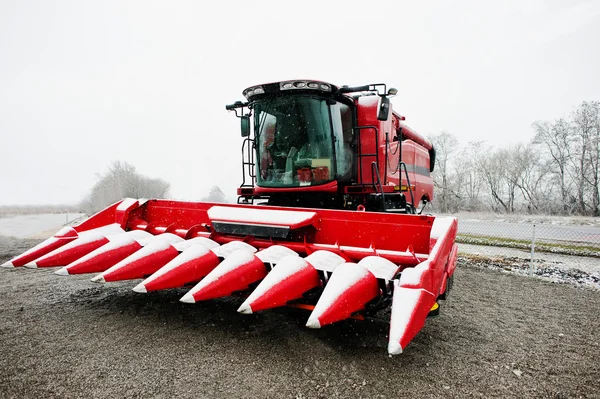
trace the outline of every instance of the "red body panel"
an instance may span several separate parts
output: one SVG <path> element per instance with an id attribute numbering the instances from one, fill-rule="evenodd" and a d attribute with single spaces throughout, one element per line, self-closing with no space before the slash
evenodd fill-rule
<path id="1" fill-rule="evenodd" d="M 48 267 L 65 266 L 75 261 L 85 255 L 108 243 L 108 239 L 104 237 L 98 237 L 97 239 L 80 242 L 83 238 L 79 238 L 39 258 L 35 262 L 36 267 Z"/>
<path id="2" fill-rule="evenodd" d="M 39 244 L 35 247 L 23 254 L 12 259 L 9 263 L 14 267 L 20 267 L 25 265 L 63 246 L 76 239 L 76 237 L 58 238 L 56 236 L 50 238 Z"/>
<path id="3" fill-rule="evenodd" d="M 258 207 L 247 205 L 182 202 L 165 200 L 149 200 L 143 205 L 132 211 L 129 216 L 128 229 L 144 229 L 154 234 L 164 232 L 169 226 L 175 234 L 188 238 L 193 238 L 187 233 L 194 228 L 196 236 L 209 236 L 218 243 L 223 244 L 240 238 L 231 237 L 215 232 L 207 213 L 208 209 L 214 206 L 251 209 L 253 208 L 289 211 L 317 212 L 317 226 L 307 227 L 297 239 L 290 241 L 283 241 L 289 247 L 297 252 L 306 253 L 317 249 L 316 244 L 334 246 L 354 260 L 359 260 L 366 256 L 375 254 L 374 250 L 387 250 L 404 252 L 411 246 L 416 254 L 428 254 L 430 233 L 434 217 L 419 215 L 401 215 L 389 213 L 379 213 L 297 208 L 293 209 L 265 206 Z M 422 261 L 412 255 L 395 257 L 392 253 L 391 256 L 381 255 L 393 261 L 401 259 L 411 266 Z M 261 242 L 268 246 L 281 242 L 275 239 L 263 240 L 259 238 L 249 237 L 250 243 L 254 246 L 261 247 Z M 342 247 L 347 246 L 373 250 L 359 253 Z"/>
<path id="4" fill-rule="evenodd" d="M 142 248 L 140 244 L 133 240 L 125 245 L 118 246 L 114 246 L 108 250 L 102 252 L 95 256 L 91 256 L 86 258 L 80 258 L 73 262 L 67 265 L 68 274 L 73 274 L 96 273 L 103 272 Z M 93 252 L 88 255 L 94 255 Z"/>
<path id="5" fill-rule="evenodd" d="M 322 284 L 317 271 L 312 265 L 307 264 L 307 267 L 301 269 L 283 279 L 277 284 L 270 287 L 260 296 L 248 304 L 253 312 L 264 310 L 277 307 L 284 306 L 290 301 L 301 298 L 303 294 L 312 289 L 318 287 Z"/>
<path id="6" fill-rule="evenodd" d="M 324 184 L 301 187 L 277 188 L 262 187 L 258 186 L 254 187 L 254 193 L 258 195 L 263 194 L 268 194 L 276 192 L 279 193 L 287 193 L 310 192 L 319 192 L 336 193 L 338 190 L 338 185 L 336 181 L 335 181 Z"/>
<path id="7" fill-rule="evenodd" d="M 210 273 L 220 262 L 219 258 L 212 252 L 207 250 L 203 256 L 185 262 L 152 280 L 144 283 L 145 289 L 149 292 L 164 289 L 182 287 L 187 284 L 198 281 L 203 277 Z"/>
<path id="8" fill-rule="evenodd" d="M 247 289 L 249 285 L 263 279 L 267 274 L 267 270 L 263 262 L 254 255 L 249 254 L 249 261 L 237 265 L 227 273 L 222 275 L 204 286 L 199 290 L 192 289 L 191 293 L 196 302 L 206 300 L 218 298 L 231 295 L 234 291 L 241 291 Z M 222 263 L 210 273 L 214 273 L 219 273 L 219 267 L 225 265 Z M 209 274 L 206 279 L 210 279 L 211 274 Z"/>
<path id="9" fill-rule="evenodd" d="M 144 253 L 143 256 L 135 256 L 147 247 L 143 248 L 139 251 L 125 259 L 115 266 L 122 264 L 122 266 L 114 270 L 109 269 L 102 274 L 104 281 L 108 282 L 143 278 L 154 273 L 163 266 L 180 254 L 173 246 L 169 245 L 167 247 L 158 251 L 150 253 Z"/>
<path id="10" fill-rule="evenodd" d="M 123 229 L 127 222 L 127 218 L 130 210 L 138 206 L 138 201 L 132 200 L 134 201 L 128 201 L 132 204 L 122 209 L 125 205 L 123 201 L 116 203 L 97 213 L 73 228 L 78 233 L 86 231 L 116 223 L 120 225 Z"/>
<path id="11" fill-rule="evenodd" d="M 391 112 L 387 121 L 378 121 L 377 116 L 379 100 L 379 96 L 367 96 L 356 99 L 358 126 L 364 128 L 360 130 L 360 153 L 365 154 L 378 154 L 378 167 L 380 179 L 383 185 L 400 186 L 408 186 L 404 171 L 399 169 L 398 152 L 401 146 L 401 160 L 405 163 L 413 192 L 415 205 L 424 198 L 430 201 L 433 197 L 433 181 L 430 175 L 430 156 L 428 151 L 433 148 L 431 143 L 400 121 L 400 115 Z M 371 164 L 376 160 L 376 156 L 363 156 L 360 161 L 358 182 L 364 184 L 378 183 L 372 179 Z M 394 139 L 399 130 L 401 130 L 401 142 Z M 378 132 L 373 129 L 363 129 L 368 126 L 373 126 L 377 128 Z M 409 198 L 411 194 L 405 193 Z"/>
<path id="12" fill-rule="evenodd" d="M 380 288 L 377 278 L 370 272 L 362 266 L 355 264 L 344 264 L 335 269 L 328 284 L 325 288 L 321 297 L 310 317 L 307 325 L 317 326 L 314 322 L 318 320 L 319 327 L 349 318 L 354 313 L 363 309 L 368 302 L 380 295 Z M 351 275 L 357 272 L 362 276 L 358 279 Z"/>
<path id="13" fill-rule="evenodd" d="M 425 289 L 412 289 L 395 286 L 390 325 L 390 332 L 388 350 L 389 354 L 398 354 L 402 352 L 410 342 L 423 327 L 427 317 L 431 308 L 436 302 L 436 297 Z"/>

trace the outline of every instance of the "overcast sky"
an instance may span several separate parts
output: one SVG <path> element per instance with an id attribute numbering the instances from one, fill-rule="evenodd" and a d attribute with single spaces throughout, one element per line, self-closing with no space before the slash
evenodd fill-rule
<path id="1" fill-rule="evenodd" d="M 497 147 L 531 139 L 531 122 L 567 116 L 575 106 L 585 100 L 600 100 L 600 1 L 389 1 L 219 1 L 50 1 L 0 0 L 0 204 L 78 203 L 113 159 L 131 162 L 144 175 L 163 178 L 171 183 L 173 199 L 197 200 L 216 184 L 232 199 L 241 180 L 239 122 L 223 106 L 243 98 L 240 91 L 253 84 L 297 78 L 314 78 L 342 86 L 384 82 L 400 91 L 392 103 L 414 129 L 425 135 L 449 131 L 463 143 L 481 139 Z"/>

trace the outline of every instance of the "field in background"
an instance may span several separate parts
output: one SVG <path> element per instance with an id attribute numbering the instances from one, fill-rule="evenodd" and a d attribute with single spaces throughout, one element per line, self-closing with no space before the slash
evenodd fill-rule
<path id="1" fill-rule="evenodd" d="M 80 219 L 86 215 L 82 213 L 44 213 L 40 214 L 12 215 L 3 215 L 0 219 L 0 235 L 7 236 L 11 236 L 21 238 L 46 238 L 52 235 L 64 225 Z"/>
<path id="2" fill-rule="evenodd" d="M 79 206 L 73 205 L 57 204 L 59 205 L 0 205 L 0 218 L 11 217 L 21 215 L 52 214 L 63 213 L 81 213 Z"/>

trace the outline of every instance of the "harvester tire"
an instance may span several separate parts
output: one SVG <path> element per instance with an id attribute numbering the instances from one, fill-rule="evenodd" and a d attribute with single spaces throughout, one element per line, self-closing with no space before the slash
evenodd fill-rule
<path id="1" fill-rule="evenodd" d="M 453 275 L 447 279 L 446 285 L 446 289 L 445 292 L 439 295 L 438 299 L 442 300 L 446 300 L 451 289 L 453 285 Z"/>

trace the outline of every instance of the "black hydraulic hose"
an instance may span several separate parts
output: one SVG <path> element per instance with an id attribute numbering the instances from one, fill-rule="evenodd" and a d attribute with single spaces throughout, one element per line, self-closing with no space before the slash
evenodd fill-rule
<path id="1" fill-rule="evenodd" d="M 404 168 L 405 174 L 407 181 L 408 189 L 410 193 L 411 197 L 411 205 L 414 209 L 414 196 L 411 185 L 410 180 L 408 173 L 406 164 L 403 161 L 401 164 Z"/>
<path id="2" fill-rule="evenodd" d="M 377 183 L 379 184 L 382 203 L 382 211 L 385 211 L 385 196 L 381 182 L 380 176 L 379 175 L 379 171 L 377 162 L 372 162 L 371 165 L 371 169 L 372 179 L 374 186 L 376 192 L 377 188 L 375 184 L 375 176 L 377 176 Z"/>
<path id="3" fill-rule="evenodd" d="M 331 105 L 327 104 L 327 107 L 329 119 L 329 133 L 331 141 L 332 149 L 332 160 L 333 158 L 332 167 L 333 171 L 332 176 L 336 177 L 337 175 L 337 156 L 335 147 L 335 143 L 336 139 L 333 130 L 333 119 L 331 109 Z M 343 131 L 342 133 L 342 138 L 343 136 Z"/>
<path id="4" fill-rule="evenodd" d="M 387 132 L 385 132 L 385 151 L 384 174 L 383 178 L 384 182 L 384 185 L 387 184 L 387 177 L 388 159 L 388 155 L 389 137 L 389 133 Z"/>

